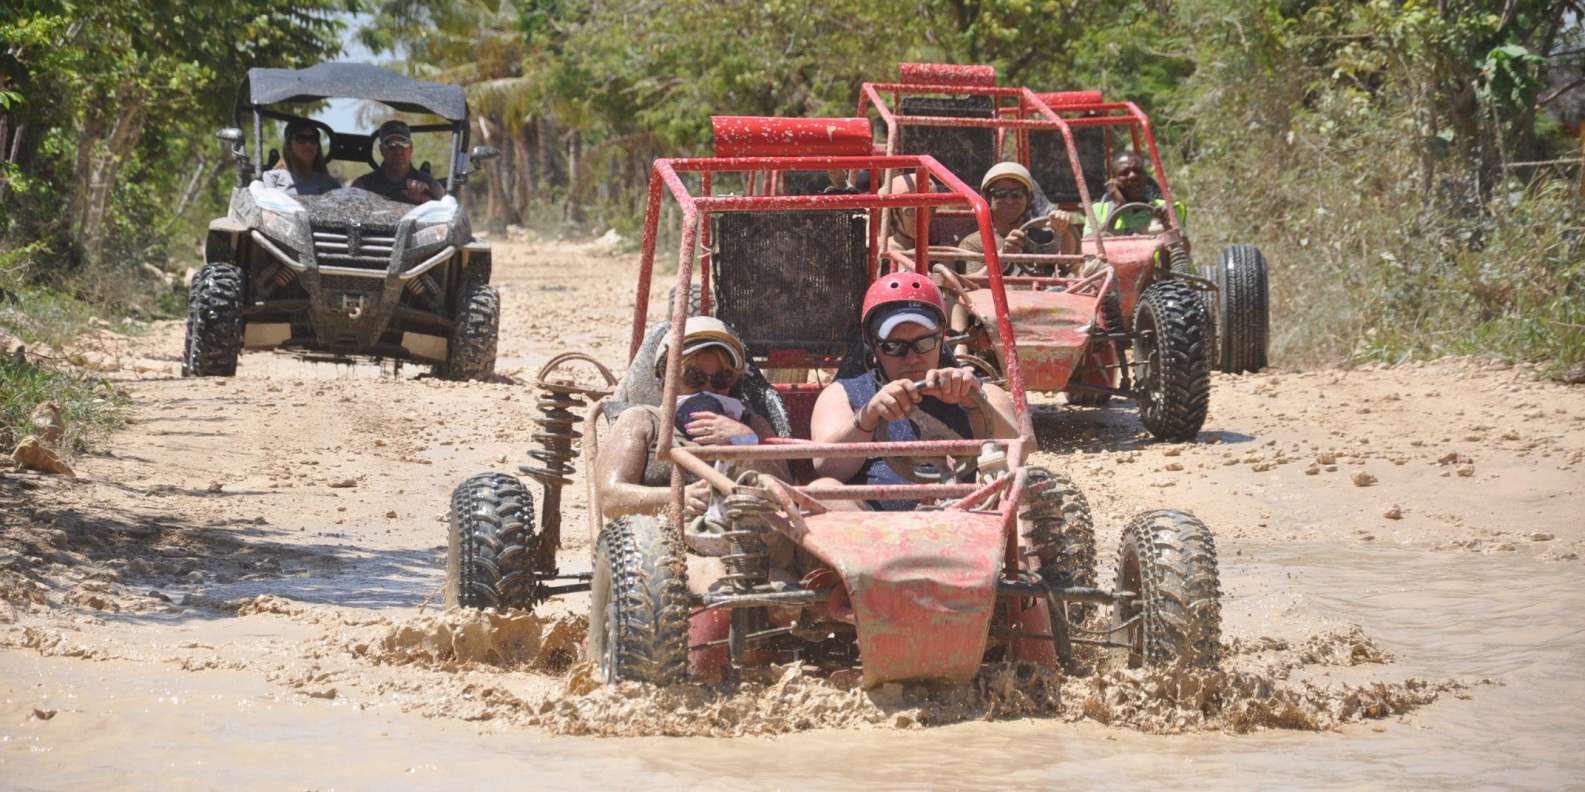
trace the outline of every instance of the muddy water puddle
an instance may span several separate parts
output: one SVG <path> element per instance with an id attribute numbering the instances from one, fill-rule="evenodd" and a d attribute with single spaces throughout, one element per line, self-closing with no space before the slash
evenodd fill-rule
<path id="1" fill-rule="evenodd" d="M 444 673 L 380 666 L 387 680 L 359 687 L 291 684 L 298 669 L 181 671 L 144 646 L 145 659 L 91 662 L 14 650 L 0 651 L 0 772 L 29 788 L 116 786 L 140 777 L 162 787 L 210 787 L 221 772 L 232 787 L 361 787 L 383 782 L 472 787 L 510 777 L 534 786 L 594 780 L 703 788 L 992 787 L 1136 785 L 1202 787 L 1207 776 L 1238 786 L 1366 787 L 1491 786 L 1559 788 L 1585 778 L 1585 722 L 1577 708 L 1585 698 L 1585 586 L 1575 565 L 1391 549 L 1341 550 L 1335 545 L 1226 544 L 1224 554 L 1226 631 L 1244 659 L 1261 657 L 1260 645 L 1342 633 L 1355 623 L 1368 638 L 1332 657 L 1302 670 L 1312 684 L 1388 685 L 1412 678 L 1465 683 L 1408 715 L 1364 720 L 1324 732 L 1264 730 L 1243 734 L 1201 730 L 1163 737 L 1080 719 L 1028 718 L 906 729 L 869 725 L 760 738 L 583 738 L 554 736 L 512 717 L 470 722 L 490 710 L 465 708 L 426 719 L 400 704 Z M 276 615 L 280 628 L 267 615 L 210 619 L 160 627 L 166 643 L 245 641 L 307 642 L 301 618 Z M 491 695 L 490 685 L 456 684 L 455 696 Z M 503 688 L 528 673 L 494 673 Z M 385 608 L 377 618 L 412 619 Z"/>

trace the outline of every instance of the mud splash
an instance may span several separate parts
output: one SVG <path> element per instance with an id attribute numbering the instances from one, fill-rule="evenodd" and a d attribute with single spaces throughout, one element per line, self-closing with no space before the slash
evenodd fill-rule
<path id="1" fill-rule="evenodd" d="M 1242 733 L 1264 729 L 1327 730 L 1349 723 L 1403 714 L 1432 703 L 1445 694 L 1465 695 L 1466 683 L 1415 679 L 1323 684 L 1290 678 L 1301 671 L 1389 662 L 1391 657 L 1356 627 L 1316 634 L 1294 643 L 1270 637 L 1228 644 L 1229 667 L 1216 671 L 1173 669 L 1104 670 L 1088 676 L 1065 677 L 1056 671 L 1025 664 L 990 664 L 968 685 L 893 684 L 869 691 L 858 690 L 851 675 L 818 676 L 809 668 L 793 665 L 751 671 L 734 686 L 712 687 L 689 685 L 663 689 L 632 683 L 601 686 L 594 682 L 591 663 L 572 669 L 562 695 L 547 697 L 527 720 L 559 734 L 605 736 L 730 736 L 773 735 L 828 728 L 876 728 L 909 729 L 969 721 L 1031 717 L 1091 721 L 1157 735 L 1207 731 Z M 1239 668 L 1253 660 L 1260 665 L 1254 670 Z"/>
<path id="2" fill-rule="evenodd" d="M 411 665 L 446 671 L 485 666 L 556 673 L 566 670 L 578 659 L 587 626 L 587 618 L 570 616 L 552 620 L 524 613 L 500 614 L 493 611 L 472 611 L 454 610 L 431 616 L 422 616 L 388 625 L 373 635 L 349 639 L 345 644 L 355 656 L 378 664 Z"/>

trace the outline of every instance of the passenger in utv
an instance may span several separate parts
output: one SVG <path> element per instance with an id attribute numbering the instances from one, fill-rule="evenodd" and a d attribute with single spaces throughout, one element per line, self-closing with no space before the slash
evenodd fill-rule
<path id="1" fill-rule="evenodd" d="M 445 197 L 445 188 L 426 172 L 412 167 L 413 145 L 410 127 L 402 121 L 390 120 L 381 125 L 376 134 L 383 162 L 380 167 L 354 181 L 352 186 L 378 194 L 391 200 L 419 204 Z"/>
<path id="2" fill-rule="evenodd" d="M 910 272 L 885 275 L 873 282 L 865 297 L 861 320 L 867 368 L 857 376 L 837 380 L 823 390 L 817 400 L 811 420 L 812 440 L 821 443 L 1009 438 L 1019 435 L 1013 405 L 1005 390 L 978 382 L 970 368 L 955 368 L 943 356 L 944 300 L 938 288 L 926 277 Z M 819 485 L 849 484 L 890 485 L 908 483 L 885 459 L 825 458 L 814 461 Z M 907 510 L 917 507 L 914 501 L 871 501 L 850 507 L 883 510 Z"/>
<path id="3" fill-rule="evenodd" d="M 1080 238 L 1066 211 L 1052 209 L 1043 217 L 1035 215 L 1036 188 L 1033 178 L 1024 166 L 1016 162 L 1000 162 L 987 171 L 981 183 L 981 193 L 989 204 L 998 253 L 1006 254 L 1076 254 L 1080 249 Z M 1003 263 L 1003 274 L 1052 275 L 1051 266 Z M 979 252 L 986 248 L 980 234 L 978 230 L 963 238 L 959 246 L 967 250 Z M 1045 222 L 1032 229 L 1024 227 L 1042 218 Z"/>
<path id="4" fill-rule="evenodd" d="M 681 445 L 756 444 L 762 438 L 776 435 L 768 420 L 747 409 L 737 386 L 747 367 L 747 355 L 742 341 L 714 317 L 696 316 L 687 320 L 683 345 L 682 375 L 676 404 L 670 406 L 676 417 L 677 442 Z M 655 458 L 661 423 L 660 407 L 637 404 L 622 412 L 601 444 L 595 462 L 594 473 L 604 520 L 631 514 L 661 514 L 670 504 L 671 463 Z M 686 474 L 685 516 L 690 518 L 706 512 L 710 490 L 708 483 Z M 664 376 L 670 335 L 666 335 L 656 352 L 656 376 Z"/>
<path id="5" fill-rule="evenodd" d="M 341 183 L 329 174 L 323 153 L 320 132 L 314 125 L 303 119 L 293 119 L 286 124 L 283 143 L 283 156 L 275 168 L 265 173 L 263 179 L 266 186 L 282 190 L 290 195 L 305 196 L 319 195 L 341 188 Z"/>

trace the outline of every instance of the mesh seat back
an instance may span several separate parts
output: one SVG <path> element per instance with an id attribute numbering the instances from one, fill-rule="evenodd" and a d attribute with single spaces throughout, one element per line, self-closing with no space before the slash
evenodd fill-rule
<path id="1" fill-rule="evenodd" d="M 999 160 L 995 129 L 985 128 L 917 126 L 904 123 L 899 128 L 895 154 L 928 154 L 969 185 L 976 187 L 987 170 Z M 910 115 L 967 118 L 994 118 L 996 113 L 994 99 L 988 96 L 943 97 L 932 96 L 905 96 L 900 103 L 901 114 Z"/>
<path id="2" fill-rule="evenodd" d="M 841 356 L 859 335 L 859 315 L 868 281 L 867 216 L 844 210 L 714 214 L 712 222 L 715 315 L 739 331 L 752 356 L 764 357 L 775 351 L 795 350 L 822 356 Z"/>
<path id="3" fill-rule="evenodd" d="M 1059 204 L 1075 204 L 1081 202 L 1077 184 L 1062 134 L 1057 131 L 1035 131 L 1030 134 L 1031 171 L 1037 183 L 1051 202 Z M 1086 185 L 1092 200 L 1101 200 L 1107 179 L 1107 131 L 1106 127 L 1092 126 L 1071 128 Z"/>

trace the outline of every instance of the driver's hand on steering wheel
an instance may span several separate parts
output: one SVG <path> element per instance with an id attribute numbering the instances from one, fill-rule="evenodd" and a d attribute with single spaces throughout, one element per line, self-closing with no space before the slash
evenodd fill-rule
<path id="1" fill-rule="evenodd" d="M 889 383 L 880 389 L 860 411 L 856 416 L 856 423 L 860 429 L 879 428 L 880 424 L 905 418 L 922 399 L 924 395 L 912 380 L 900 379 Z"/>
<path id="2" fill-rule="evenodd" d="M 431 197 L 428 185 L 422 180 L 411 178 L 407 180 L 406 187 L 404 192 L 409 200 L 418 201 L 428 201 Z"/>
<path id="3" fill-rule="evenodd" d="M 1024 244 L 1027 238 L 1027 232 L 1021 228 L 1015 228 L 1005 237 L 1001 247 L 1000 253 L 1005 254 L 1016 254 L 1024 252 Z"/>
<path id="4" fill-rule="evenodd" d="M 980 389 L 980 383 L 975 377 L 971 368 L 940 368 L 929 371 L 924 378 L 925 387 L 922 392 L 948 404 L 961 404 L 972 400 Z"/>

